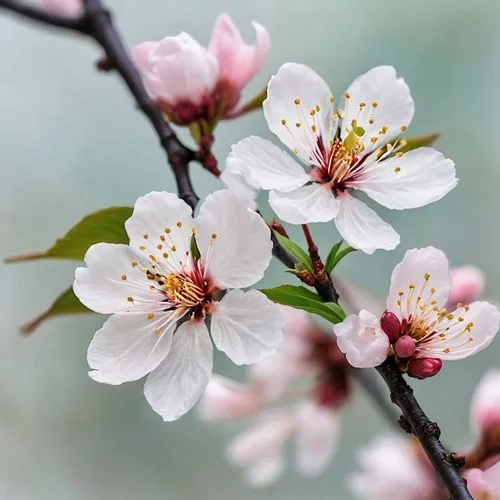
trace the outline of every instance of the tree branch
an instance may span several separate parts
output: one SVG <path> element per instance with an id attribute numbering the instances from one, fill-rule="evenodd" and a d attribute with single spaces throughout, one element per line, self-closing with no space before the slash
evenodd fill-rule
<path id="1" fill-rule="evenodd" d="M 413 394 L 413 390 L 408 384 L 393 359 L 388 359 L 381 365 L 377 369 L 389 388 L 391 395 L 391 400 L 400 408 L 405 419 L 414 434 L 418 439 L 441 480 L 448 491 L 452 500 L 472 500 L 472 497 L 468 491 L 465 482 L 459 474 L 458 467 L 452 456 L 446 450 L 440 440 L 440 429 L 437 423 L 431 422 L 418 403 Z"/>
<path id="2" fill-rule="evenodd" d="M 27 18 L 49 25 L 84 34 L 92 38 L 102 47 L 110 64 L 111 68 L 116 69 L 126 83 L 138 106 L 150 121 L 158 136 L 162 147 L 172 168 L 176 181 L 179 196 L 194 209 L 198 201 L 189 176 L 189 163 L 195 159 L 194 152 L 181 143 L 172 129 L 165 120 L 160 110 L 149 96 L 143 84 L 139 73 L 132 61 L 118 33 L 113 24 L 110 12 L 105 8 L 100 0 L 83 0 L 84 8 L 84 14 L 76 18 L 70 18 L 50 13 L 43 10 L 21 4 L 13 0 L 0 0 L 0 7 L 19 14 Z"/>

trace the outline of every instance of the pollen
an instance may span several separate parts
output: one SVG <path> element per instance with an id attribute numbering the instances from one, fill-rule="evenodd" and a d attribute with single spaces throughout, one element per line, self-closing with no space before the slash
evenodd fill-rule
<path id="1" fill-rule="evenodd" d="M 286 121 L 287 120 L 283 119 L 282 118 L 281 123 L 284 127 L 286 125 Z"/>
<path id="2" fill-rule="evenodd" d="M 452 313 L 449 314 L 445 317 L 449 320 L 452 320 L 454 317 Z"/>
<path id="3" fill-rule="evenodd" d="M 151 320 L 156 316 L 152 313 L 148 313 L 146 317 L 147 317 L 148 320 Z"/>
<path id="4" fill-rule="evenodd" d="M 169 254 L 165 252 L 165 253 L 162 254 L 163 258 L 167 259 L 169 256 Z"/>
<path id="5" fill-rule="evenodd" d="M 138 263 L 135 261 L 134 260 L 131 264 L 131 268 L 132 267 L 134 268 L 138 266 Z"/>
<path id="6" fill-rule="evenodd" d="M 215 240 L 217 237 L 218 236 L 217 233 L 212 233 L 211 236 L 211 238 Z"/>
<path id="7" fill-rule="evenodd" d="M 350 94 L 346 92 L 345 94 L 344 92 L 344 96 L 346 99 L 350 99 L 351 97 L 351 95 Z"/>
<path id="8" fill-rule="evenodd" d="M 163 246 L 164 245 L 158 244 L 157 247 L 157 249 L 162 250 Z"/>
<path id="9" fill-rule="evenodd" d="M 380 130 L 380 132 L 378 132 L 382 135 L 386 134 L 388 132 L 388 128 L 387 126 L 383 126 Z"/>
<path id="10" fill-rule="evenodd" d="M 177 221 L 176 224 L 177 227 L 180 228 L 182 227 L 182 223 L 181 221 Z"/>
<path id="11" fill-rule="evenodd" d="M 311 109 L 309 114 L 312 116 L 315 116 L 316 112 L 316 111 L 315 109 Z"/>
<path id="12" fill-rule="evenodd" d="M 364 102 L 360 102 L 359 106 L 360 108 L 364 108 L 366 105 L 366 103 Z"/>
<path id="13" fill-rule="evenodd" d="M 171 251 L 174 252 L 177 250 L 175 245 L 172 245 L 171 247 Z"/>
<path id="14" fill-rule="evenodd" d="M 139 249 L 142 251 L 146 250 L 146 247 L 144 245 L 140 245 L 142 246 L 139 246 Z"/>
<path id="15" fill-rule="evenodd" d="M 165 233 L 169 234 L 171 231 L 171 229 L 167 227 L 166 229 L 165 227 Z"/>
<path id="16" fill-rule="evenodd" d="M 378 106 L 378 102 L 372 102 L 371 104 L 373 108 L 377 108 Z"/>
<path id="17" fill-rule="evenodd" d="M 154 262 L 157 262 L 157 260 L 155 256 L 151 254 L 150 253 L 149 258 L 150 260 Z"/>
<path id="18" fill-rule="evenodd" d="M 425 273 L 424 275 L 424 279 L 425 281 L 429 281 L 429 280 L 431 276 L 429 273 Z"/>
<path id="19" fill-rule="evenodd" d="M 399 167 L 395 167 L 394 170 L 395 173 L 399 173 L 401 170 L 401 168 Z"/>
<path id="20" fill-rule="evenodd" d="M 317 129 L 315 125 L 313 125 L 311 126 L 311 130 L 314 134 L 315 133 Z"/>
<path id="21" fill-rule="evenodd" d="M 122 280 L 125 281 L 127 280 L 127 277 L 124 273 L 121 277 Z"/>
<path id="22" fill-rule="evenodd" d="M 134 300 L 132 296 L 130 296 L 126 299 L 130 302 L 134 302 Z"/>
<path id="23" fill-rule="evenodd" d="M 163 242 L 165 242 L 166 239 L 164 235 L 160 235 L 160 240 Z"/>
<path id="24" fill-rule="evenodd" d="M 446 354 L 450 352 L 450 348 L 445 348 L 444 350 L 443 348 L 443 353 L 447 353 Z"/>
<path id="25" fill-rule="evenodd" d="M 143 235 L 143 238 L 147 240 L 149 237 L 149 236 L 147 233 Z"/>
<path id="26" fill-rule="evenodd" d="M 319 112 L 321 108 L 320 109 L 320 105 L 316 105 L 315 108 L 317 112 Z M 331 96 L 331 98 L 330 102 L 333 102 L 333 96 Z"/>
<path id="27" fill-rule="evenodd" d="M 294 100 L 294 104 L 299 105 L 300 105 L 301 101 L 300 98 L 295 98 Z"/>
<path id="28" fill-rule="evenodd" d="M 371 143 L 375 144 L 378 140 L 378 138 L 376 137 L 372 137 L 370 140 Z"/>
<path id="29" fill-rule="evenodd" d="M 373 125 L 375 122 L 376 121 L 372 118 L 368 120 L 368 123 L 371 125 Z"/>
<path id="30" fill-rule="evenodd" d="M 301 126 L 301 122 L 296 122 L 295 126 L 298 128 L 302 127 Z"/>
<path id="31" fill-rule="evenodd" d="M 407 131 L 408 127 L 404 125 L 403 124 L 400 128 L 401 132 L 403 132 Z"/>

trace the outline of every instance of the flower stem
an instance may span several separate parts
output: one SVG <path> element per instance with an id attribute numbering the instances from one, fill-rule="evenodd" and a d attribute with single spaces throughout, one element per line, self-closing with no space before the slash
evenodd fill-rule
<path id="1" fill-rule="evenodd" d="M 431 422 L 418 403 L 411 388 L 405 380 L 401 372 L 392 359 L 388 359 L 383 363 L 377 369 L 389 388 L 391 395 L 391 400 L 400 408 L 405 419 L 414 434 L 418 439 L 441 481 L 446 488 L 452 500 L 473 500 L 467 489 L 465 481 L 460 476 L 456 460 L 445 448 L 439 439 L 441 431 L 437 423 Z"/>

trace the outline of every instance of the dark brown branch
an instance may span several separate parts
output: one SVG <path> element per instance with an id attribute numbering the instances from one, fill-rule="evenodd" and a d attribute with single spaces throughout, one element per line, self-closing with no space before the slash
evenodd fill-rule
<path id="1" fill-rule="evenodd" d="M 189 176 L 189 164 L 194 158 L 194 152 L 181 143 L 172 129 L 164 119 L 160 110 L 148 95 L 141 78 L 113 24 L 111 16 L 100 0 L 83 0 L 84 12 L 82 16 L 75 18 L 69 18 L 50 13 L 43 10 L 25 5 L 13 0 L 0 0 L 0 6 L 27 18 L 53 26 L 84 34 L 94 39 L 103 49 L 109 62 L 109 66 L 117 71 L 121 76 L 135 99 L 138 106 L 150 121 L 160 140 L 161 145 L 167 156 L 175 177 L 179 196 L 194 209 L 198 201 Z"/>
<path id="2" fill-rule="evenodd" d="M 405 380 L 400 370 L 391 358 L 376 368 L 389 388 L 391 395 L 391 400 L 400 408 L 405 419 L 411 428 L 413 434 L 417 437 L 430 461 L 448 492 L 452 500 L 472 500 L 472 497 L 468 491 L 465 482 L 460 476 L 457 464 L 452 455 L 448 453 L 440 440 L 440 429 L 437 423 L 431 422 L 418 403 L 411 388 Z"/>

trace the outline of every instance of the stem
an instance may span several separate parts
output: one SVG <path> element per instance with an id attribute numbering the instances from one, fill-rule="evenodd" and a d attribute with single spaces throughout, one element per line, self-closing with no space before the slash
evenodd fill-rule
<path id="1" fill-rule="evenodd" d="M 440 440 L 440 429 L 437 423 L 431 422 L 418 403 L 411 388 L 404 379 L 401 372 L 392 359 L 388 359 L 376 369 L 389 387 L 391 394 L 391 399 L 401 410 L 404 417 L 422 446 L 425 452 L 447 490 L 452 500 L 473 500 L 467 489 L 466 484 L 459 474 L 457 464 L 446 450 Z"/>

